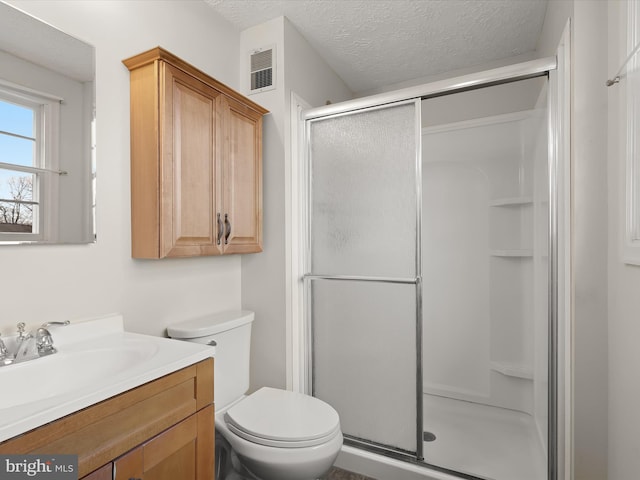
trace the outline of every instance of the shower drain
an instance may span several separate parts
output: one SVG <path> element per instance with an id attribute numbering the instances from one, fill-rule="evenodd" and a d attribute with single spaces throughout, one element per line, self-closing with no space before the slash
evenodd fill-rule
<path id="1" fill-rule="evenodd" d="M 430 432 L 424 432 L 423 434 L 423 438 L 425 442 L 431 442 L 435 440 L 436 440 L 436 435 Z"/>

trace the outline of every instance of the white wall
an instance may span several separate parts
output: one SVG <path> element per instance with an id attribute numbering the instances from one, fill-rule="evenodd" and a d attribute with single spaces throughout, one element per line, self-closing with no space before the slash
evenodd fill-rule
<path id="1" fill-rule="evenodd" d="M 0 282 L 3 302 L 0 327 L 3 334 L 13 333 L 17 322 L 24 321 L 31 326 L 45 321 L 84 318 L 115 312 L 123 313 L 128 330 L 163 335 L 166 324 L 185 317 L 208 312 L 240 307 L 240 257 L 180 259 L 153 261 L 132 260 L 130 254 L 129 123 L 129 73 L 122 60 L 158 45 L 162 46 L 232 87 L 238 88 L 239 32 L 219 17 L 204 2 L 161 1 L 88 1 L 17 0 L 9 2 L 96 47 L 97 141 L 97 244 L 81 246 L 0 246 Z"/>
<path id="2" fill-rule="evenodd" d="M 285 97 L 288 107 L 290 99 L 288 92 L 294 92 L 303 98 L 313 107 L 321 106 L 328 102 L 335 103 L 351 99 L 353 94 L 346 85 L 326 63 L 301 34 L 297 30 L 291 22 L 285 19 L 284 28 L 286 51 L 285 87 L 287 91 Z"/>
<path id="3" fill-rule="evenodd" d="M 291 92 L 296 92 L 313 106 L 323 105 L 327 99 L 336 102 L 351 98 L 351 93 L 343 82 L 328 66 L 286 18 L 280 17 L 243 31 L 241 35 L 241 92 L 247 94 L 249 90 L 248 59 L 251 50 L 276 45 L 276 89 L 252 95 L 252 99 L 272 112 L 265 118 L 263 139 L 264 145 L 264 252 L 258 255 L 245 255 L 242 259 L 242 307 L 256 311 L 256 319 L 253 326 L 251 372 L 253 389 L 266 385 L 282 388 L 286 386 L 286 311 L 286 275 L 287 255 L 286 245 L 287 177 L 291 167 L 290 136 L 291 120 L 289 115 Z"/>
<path id="4" fill-rule="evenodd" d="M 624 480 L 637 477 L 640 470 L 640 457 L 637 450 L 640 419 L 638 408 L 640 401 L 640 384 L 637 380 L 640 351 L 637 344 L 640 333 L 640 323 L 637 316 L 640 311 L 640 266 L 623 264 L 621 248 L 625 209 L 626 111 L 627 100 L 625 95 L 626 81 L 624 77 L 621 83 L 607 89 L 609 104 L 609 147 L 608 151 L 609 179 L 609 331 L 609 420 L 608 427 L 609 449 L 608 479 L 613 480 Z M 621 66 L 627 55 L 626 35 L 627 27 L 627 1 L 609 1 L 609 54 L 608 73 L 611 77 Z"/>
<path id="5" fill-rule="evenodd" d="M 275 45 L 276 53 L 276 89 L 252 95 L 251 99 L 270 110 L 270 114 L 264 117 L 263 144 L 263 252 L 256 255 L 245 255 L 242 259 L 242 302 L 243 308 L 255 311 L 256 315 L 252 330 L 251 357 L 251 388 L 255 389 L 265 385 L 278 388 L 285 387 L 285 292 L 284 191 L 284 72 L 285 64 L 284 49 L 283 16 L 245 30 L 241 33 L 240 66 L 242 93 L 249 93 L 249 54 L 254 49 Z"/>
<path id="6" fill-rule="evenodd" d="M 606 2 L 581 0 L 574 3 L 573 60 L 573 105 L 572 109 L 574 213 L 574 296 L 575 304 L 574 319 L 575 372 L 574 379 L 574 445 L 575 477 L 583 480 L 607 478 L 607 464 L 607 418 L 607 236 L 607 169 L 606 165 L 607 145 L 606 43 L 601 40 L 607 36 Z"/>
<path id="7" fill-rule="evenodd" d="M 606 66 L 606 42 L 602 41 L 607 35 L 607 2 L 579 0 L 574 3 L 573 70 L 574 80 L 572 109 L 574 212 L 574 359 L 574 445 L 575 479 L 602 480 L 607 474 L 607 402 L 607 371 L 608 356 L 607 333 L 607 186 L 606 147 L 607 143 Z"/>
<path id="8" fill-rule="evenodd" d="M 568 20 L 573 14 L 574 0 L 548 0 L 547 8 L 542 30 L 536 48 L 538 57 L 546 57 L 555 55 L 557 49 L 563 32 Z"/>
<path id="9" fill-rule="evenodd" d="M 608 354 L 607 337 L 607 170 L 606 166 L 607 144 L 606 65 L 607 3 L 597 0 L 550 0 L 538 50 L 540 56 L 548 56 L 554 52 L 568 16 L 572 22 L 572 123 L 573 234 L 574 322 L 574 411 L 574 478 L 581 480 L 601 480 L 607 478 L 607 373 Z"/>

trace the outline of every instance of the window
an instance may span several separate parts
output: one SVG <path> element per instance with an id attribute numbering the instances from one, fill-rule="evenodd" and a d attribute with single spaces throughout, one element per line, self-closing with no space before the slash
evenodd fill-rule
<path id="1" fill-rule="evenodd" d="M 2 82 L 0 86 L 0 242 L 21 242 L 47 239 L 55 212 L 54 203 L 50 201 L 57 189 L 58 177 L 62 172 L 57 171 L 57 135 L 59 119 L 59 99 L 47 96 Z"/>

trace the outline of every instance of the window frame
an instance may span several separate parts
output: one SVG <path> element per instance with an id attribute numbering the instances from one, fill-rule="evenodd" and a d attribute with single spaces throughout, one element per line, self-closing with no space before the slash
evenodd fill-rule
<path id="1" fill-rule="evenodd" d="M 59 150 L 60 106 L 62 98 L 0 80 L 0 101 L 11 103 L 34 110 L 35 157 L 33 166 L 27 167 L 18 164 L 0 163 L 0 169 L 26 173 L 32 173 L 35 177 L 33 187 L 33 200 L 38 207 L 33 213 L 33 233 L 0 232 L 0 244 L 43 242 L 56 238 L 58 212 L 55 200 L 58 196 L 59 184 L 59 176 L 66 173 L 59 171 Z"/>

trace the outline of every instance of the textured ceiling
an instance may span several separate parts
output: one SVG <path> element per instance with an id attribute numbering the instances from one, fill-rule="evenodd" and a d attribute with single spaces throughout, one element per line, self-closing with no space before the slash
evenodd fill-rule
<path id="1" fill-rule="evenodd" d="M 204 0 L 217 12 L 241 30 L 280 16 L 286 16 L 334 70 L 354 92 L 360 92 L 416 78 L 467 67 L 534 51 L 542 28 L 547 0 Z"/>

